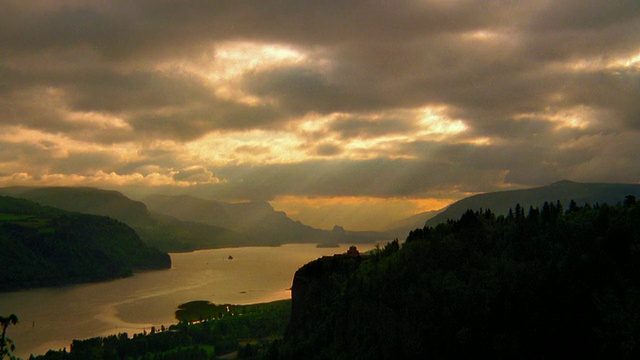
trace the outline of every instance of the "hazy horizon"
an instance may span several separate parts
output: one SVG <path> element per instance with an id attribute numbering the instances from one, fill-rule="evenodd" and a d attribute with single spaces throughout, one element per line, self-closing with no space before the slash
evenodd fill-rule
<path id="1" fill-rule="evenodd" d="M 376 229 L 383 223 L 442 208 L 455 201 L 476 193 L 547 185 L 562 179 L 583 182 L 640 183 L 640 101 L 640 3 L 632 1 L 490 2 L 419 0 L 384 2 L 314 2 L 310 1 L 178 2 L 163 0 L 118 1 L 30 1 L 6 0 L 0 16 L 0 186 L 90 186 L 138 195 L 145 193 L 185 194 L 223 201 L 266 201 L 292 218 L 322 229 L 338 224 L 350 230 Z"/>

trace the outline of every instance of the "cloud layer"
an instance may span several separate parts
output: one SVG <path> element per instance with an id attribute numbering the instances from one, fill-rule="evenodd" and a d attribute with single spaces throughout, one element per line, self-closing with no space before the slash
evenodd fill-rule
<path id="1" fill-rule="evenodd" d="M 640 4 L 636 1 L 434 1 L 170 1 L 25 1 L 7 0 L 0 15 L 0 179 L 2 185 L 83 184 L 128 189 L 151 186 L 159 190 L 179 189 L 222 199 L 272 200 L 287 196 L 327 198 L 333 197 L 455 199 L 471 193 L 545 184 L 558 180 L 640 182 L 640 100 Z"/>

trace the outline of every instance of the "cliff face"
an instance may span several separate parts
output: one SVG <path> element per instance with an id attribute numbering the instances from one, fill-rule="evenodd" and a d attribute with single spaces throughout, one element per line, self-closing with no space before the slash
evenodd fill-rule
<path id="1" fill-rule="evenodd" d="M 307 264 L 297 271 L 294 277 L 292 288 L 292 323 L 308 324 L 309 316 L 313 317 L 317 313 L 316 308 L 322 308 L 327 305 L 325 302 L 333 302 L 346 285 L 346 281 L 353 272 L 357 270 L 361 262 L 361 257 L 351 257 L 341 256 L 339 257 L 324 257 Z M 330 304 L 337 306 L 336 310 L 340 310 L 341 304 Z"/>
<path id="2" fill-rule="evenodd" d="M 336 256 L 321 258 L 307 264 L 298 270 L 295 274 L 292 287 L 292 310 L 290 323 L 285 336 L 286 344 L 283 350 L 283 358 L 291 359 L 312 358 L 332 358 L 331 349 L 344 340 L 340 335 L 340 329 L 346 329 L 345 323 L 348 317 L 349 308 L 345 294 L 349 286 L 351 276 L 359 267 L 363 260 L 360 256 Z M 327 329 L 337 330 L 329 333 Z M 334 333 L 328 337 L 324 335 Z"/>

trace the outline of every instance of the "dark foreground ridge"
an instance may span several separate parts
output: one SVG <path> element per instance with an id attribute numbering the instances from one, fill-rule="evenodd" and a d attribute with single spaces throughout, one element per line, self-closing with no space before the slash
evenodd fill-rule
<path id="1" fill-rule="evenodd" d="M 279 359 L 462 359 L 481 358 L 492 359 L 600 358 L 633 359 L 640 357 L 640 209 L 632 195 L 619 205 L 579 206 L 572 201 L 565 209 L 561 203 L 546 203 L 540 208 L 523 209 L 519 204 L 506 215 L 497 215 L 489 210 L 467 211 L 459 220 L 413 231 L 402 246 L 394 242 L 365 259 L 360 257 L 326 257 L 305 265 L 294 275 L 291 322 L 278 352 Z"/>

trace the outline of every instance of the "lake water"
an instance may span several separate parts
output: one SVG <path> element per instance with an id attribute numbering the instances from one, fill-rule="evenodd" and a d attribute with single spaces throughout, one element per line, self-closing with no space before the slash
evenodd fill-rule
<path id="1" fill-rule="evenodd" d="M 8 336 L 13 339 L 17 347 L 15 353 L 26 359 L 31 353 L 41 354 L 50 349 L 68 348 L 72 340 L 126 332 L 130 335 L 163 325 L 168 326 L 175 323 L 174 312 L 179 304 L 194 300 L 206 300 L 216 303 L 250 304 L 290 298 L 290 288 L 295 271 L 308 262 L 322 256 L 346 252 L 347 246 L 332 248 L 319 248 L 311 244 L 294 244 L 278 247 L 252 247 L 208 250 L 171 254 L 172 269 L 140 273 L 131 277 L 108 282 L 29 290 L 9 293 L 0 293 L 0 315 L 6 316 L 14 312 L 21 321 L 15 326 L 10 326 L 7 331 Z M 372 245 L 358 245 L 360 251 L 372 249 Z"/>

